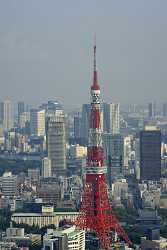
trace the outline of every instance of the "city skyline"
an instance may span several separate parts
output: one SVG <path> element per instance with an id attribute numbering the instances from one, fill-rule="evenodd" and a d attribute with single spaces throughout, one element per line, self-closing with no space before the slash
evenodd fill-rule
<path id="1" fill-rule="evenodd" d="M 9 98 L 14 102 L 25 100 L 26 103 L 41 103 L 51 99 L 57 99 L 66 106 L 80 107 L 82 103 L 89 103 L 89 93 L 87 90 L 91 80 L 92 63 L 91 58 L 91 49 L 93 42 L 93 35 L 95 31 L 97 35 L 98 57 L 98 65 L 100 72 L 99 78 L 103 94 L 103 99 L 108 102 L 133 103 L 145 103 L 151 100 L 166 102 L 166 82 L 167 78 L 165 73 L 166 51 L 166 22 L 167 20 L 165 11 L 167 4 L 165 1 L 158 2 L 153 0 L 136 2 L 135 3 L 129 0 L 125 2 L 117 1 L 107 1 L 104 3 L 97 2 L 79 1 L 71 3 L 54 1 L 47 2 L 35 1 L 21 1 L 13 2 L 9 1 L 1 2 L 0 15 L 0 51 L 1 55 L 0 68 L 0 80 L 2 89 L 0 97 L 3 100 Z"/>

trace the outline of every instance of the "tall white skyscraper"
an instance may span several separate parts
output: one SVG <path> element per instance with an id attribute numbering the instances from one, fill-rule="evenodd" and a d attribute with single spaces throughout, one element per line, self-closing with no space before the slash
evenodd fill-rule
<path id="1" fill-rule="evenodd" d="M 12 105 L 10 100 L 5 100 L 3 104 L 3 126 L 5 130 L 9 130 L 11 129 L 13 124 L 11 123 L 13 123 L 12 120 Z"/>
<path id="2" fill-rule="evenodd" d="M 114 135 L 117 134 L 121 133 L 120 132 L 120 110 L 119 105 L 118 103 L 114 104 L 116 103 L 111 103 L 110 106 L 110 133 Z"/>
<path id="3" fill-rule="evenodd" d="M 45 110 L 31 109 L 30 112 L 30 127 L 31 135 L 42 136 L 46 135 L 45 134 Z"/>
<path id="4" fill-rule="evenodd" d="M 42 160 L 42 177 L 45 178 L 51 177 L 51 161 L 48 157 L 44 157 Z"/>
<path id="5" fill-rule="evenodd" d="M 51 161 L 51 175 L 59 177 L 60 176 L 65 175 L 66 171 L 66 135 L 65 116 L 64 111 L 59 103 L 53 101 L 48 103 L 47 122 L 47 145 L 48 157 Z"/>
<path id="6" fill-rule="evenodd" d="M 103 128 L 104 132 L 107 132 L 113 134 L 111 135 L 119 134 L 120 132 L 120 113 L 119 104 L 111 103 L 103 103 Z"/>

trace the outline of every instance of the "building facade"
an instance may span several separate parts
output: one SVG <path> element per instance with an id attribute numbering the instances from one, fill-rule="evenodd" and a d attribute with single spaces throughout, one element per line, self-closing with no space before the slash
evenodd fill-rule
<path id="1" fill-rule="evenodd" d="M 117 103 L 103 103 L 103 131 L 109 133 L 113 134 L 111 135 L 119 134 L 120 132 L 120 111 L 119 104 Z"/>
<path id="2" fill-rule="evenodd" d="M 44 246 L 44 250 L 52 250 L 56 249 L 61 250 L 85 250 L 85 231 L 77 229 L 76 228 L 75 226 L 69 227 L 68 225 L 67 227 L 56 229 L 58 230 L 48 230 L 47 234 L 44 235 L 44 239 L 43 242 Z M 54 238 L 54 242 L 53 240 Z M 61 249 L 60 247 L 61 245 Z"/>
<path id="3" fill-rule="evenodd" d="M 45 110 L 31 109 L 30 112 L 30 129 L 31 135 L 38 136 L 44 136 L 45 134 Z"/>
<path id="4" fill-rule="evenodd" d="M 82 118 L 79 114 L 75 116 L 74 117 L 74 138 L 77 143 L 79 143 L 81 139 L 81 128 L 82 122 Z"/>
<path id="5" fill-rule="evenodd" d="M 49 213 L 44 212 L 42 213 L 13 213 L 11 217 L 11 221 L 15 222 L 17 224 L 26 224 L 32 226 L 32 225 L 36 225 L 40 227 L 40 228 L 43 227 L 53 224 L 51 225 L 55 225 L 57 228 L 59 225 L 60 221 L 64 220 L 68 220 L 72 222 L 74 222 L 79 214 L 78 212 L 55 212 Z"/>
<path id="6" fill-rule="evenodd" d="M 163 117 L 167 117 L 167 102 L 165 103 L 163 103 L 162 112 Z"/>
<path id="7" fill-rule="evenodd" d="M 156 112 L 156 106 L 155 102 L 151 102 L 149 103 L 148 104 L 148 116 L 149 118 L 153 118 L 155 116 Z"/>
<path id="8" fill-rule="evenodd" d="M 108 170 L 108 179 L 110 184 L 110 186 L 113 179 L 120 177 L 121 174 L 122 176 L 123 164 L 124 151 L 123 148 L 123 139 L 121 135 L 120 134 L 116 134 L 114 135 L 110 133 L 104 133 L 103 138 L 105 153 L 107 162 Z"/>
<path id="9" fill-rule="evenodd" d="M 11 129 L 13 124 L 12 117 L 12 105 L 10 100 L 5 100 L 3 104 L 3 126 L 6 131 Z"/>
<path id="10" fill-rule="evenodd" d="M 11 174 L 13 173 L 9 172 L 5 172 L 1 178 L 0 179 L 1 184 L 2 188 L 2 194 L 6 197 L 12 197 L 17 195 L 17 190 L 18 192 L 17 185 L 17 176 Z"/>
<path id="11" fill-rule="evenodd" d="M 47 157 L 46 157 L 42 159 L 42 177 L 45 178 L 51 177 L 51 160 Z"/>
<path id="12" fill-rule="evenodd" d="M 159 181 L 161 176 L 161 131 L 154 128 L 146 128 L 146 130 L 141 131 L 140 134 L 140 179 L 142 180 L 146 180 Z"/>
<path id="13" fill-rule="evenodd" d="M 88 145 L 89 130 L 90 118 L 91 107 L 90 104 L 83 104 L 82 109 L 82 115 L 81 130 L 81 136 L 83 143 L 83 144 Z"/>
<path id="14" fill-rule="evenodd" d="M 18 122 L 19 124 L 20 116 L 21 114 L 25 112 L 25 106 L 24 102 L 18 102 Z"/>
<path id="15" fill-rule="evenodd" d="M 47 144 L 47 148 L 48 158 L 50 159 L 51 163 L 51 176 L 55 177 L 59 177 L 65 175 L 66 173 L 66 119 L 64 111 L 62 107 L 59 102 L 55 101 L 49 101 L 48 104 L 47 109 L 46 128 Z"/>

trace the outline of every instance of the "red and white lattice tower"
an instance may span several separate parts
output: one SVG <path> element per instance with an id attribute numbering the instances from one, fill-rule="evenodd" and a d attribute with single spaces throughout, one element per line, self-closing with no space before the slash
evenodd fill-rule
<path id="1" fill-rule="evenodd" d="M 82 198 L 82 203 L 79 215 L 75 223 L 78 227 L 87 231 L 91 231 L 96 232 L 97 236 L 100 240 L 102 247 L 107 250 L 111 249 L 112 242 L 111 237 L 111 231 L 116 231 L 118 235 L 124 239 L 127 243 L 131 244 L 131 242 L 116 218 L 113 214 L 108 195 L 108 190 L 107 185 L 105 179 L 106 172 L 106 168 L 104 160 L 104 152 L 102 142 L 101 117 L 101 109 L 100 88 L 97 77 L 96 60 L 96 45 L 94 45 L 94 62 L 93 83 L 91 87 L 91 110 L 90 121 L 89 140 L 87 160 L 86 168 L 85 169 L 86 173 L 86 177 L 84 191 Z"/>

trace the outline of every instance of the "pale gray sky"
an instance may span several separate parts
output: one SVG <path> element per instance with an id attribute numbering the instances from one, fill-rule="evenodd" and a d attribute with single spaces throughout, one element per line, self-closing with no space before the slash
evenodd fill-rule
<path id="1" fill-rule="evenodd" d="M 53 98 L 61 101 L 66 106 L 79 106 L 89 100 L 89 86 L 91 82 L 92 60 L 92 52 L 93 36 L 96 31 L 97 41 L 98 67 L 103 99 L 107 101 L 116 101 L 122 103 L 140 103 L 155 100 L 159 102 L 167 101 L 167 14 L 167 0 L 0 0 L 0 100 L 10 98 L 14 101 L 24 100 L 29 103 L 41 103 Z"/>

